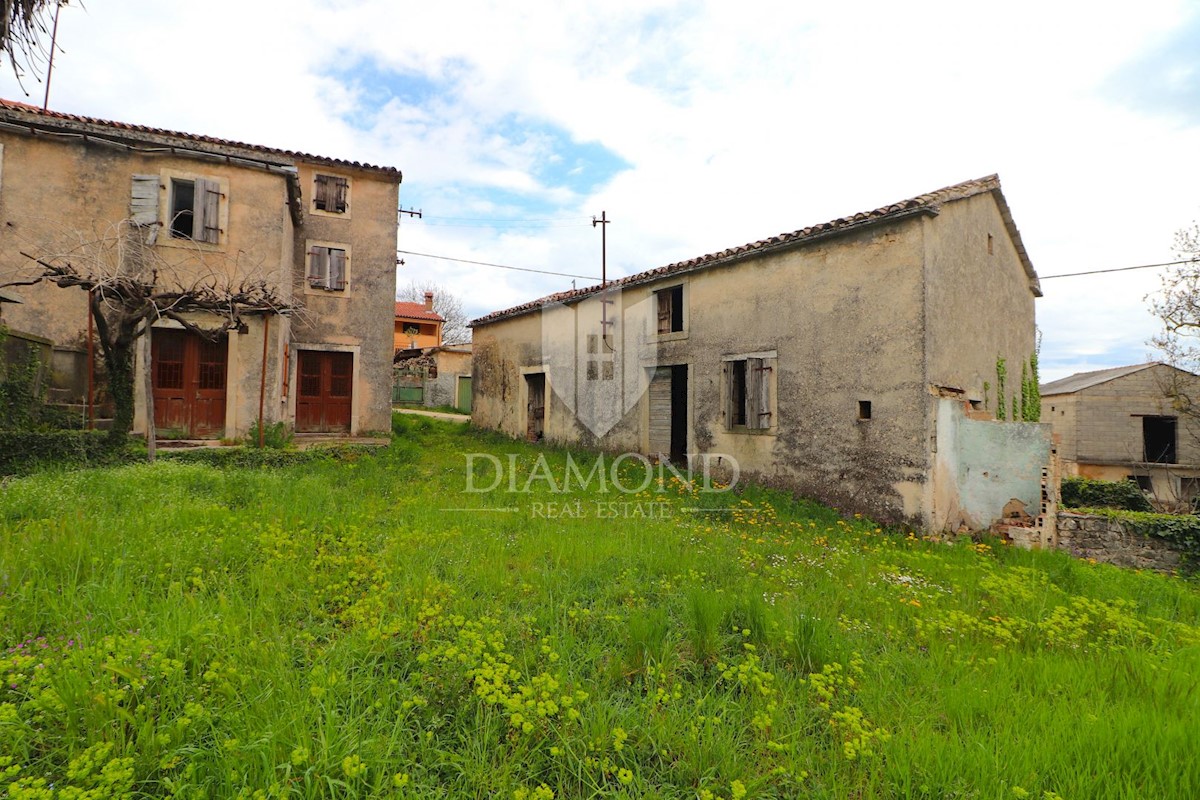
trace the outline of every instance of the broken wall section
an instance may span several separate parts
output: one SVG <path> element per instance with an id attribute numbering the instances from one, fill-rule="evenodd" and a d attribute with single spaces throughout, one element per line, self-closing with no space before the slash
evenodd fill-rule
<path id="1" fill-rule="evenodd" d="M 1058 479 L 1053 467 L 1054 449 L 1050 425 L 1046 423 L 1002 422 L 970 418 L 961 399 L 936 398 L 936 437 L 934 445 L 933 526 L 935 530 L 986 530 L 999 521 L 1024 523 L 1037 529 L 1040 540 L 1053 536 L 1055 485 Z"/>

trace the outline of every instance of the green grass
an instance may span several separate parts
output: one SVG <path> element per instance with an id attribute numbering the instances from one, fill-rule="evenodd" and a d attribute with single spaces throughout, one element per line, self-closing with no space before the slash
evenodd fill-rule
<path id="1" fill-rule="evenodd" d="M 631 498 L 580 490 L 565 498 L 535 480 L 530 494 L 463 493 L 465 452 L 514 455 L 523 479 L 541 455 L 560 477 L 566 453 L 512 442 L 450 423 L 397 414 L 392 448 L 271 468 L 174 462 L 38 474 L 4 482 L 0 499 L 0 797 L 222 797 L 717 798 L 1192 798 L 1200 796 L 1200 595 L 1192 582 L 987 544 L 936 544 L 762 489 L 704 495 L 672 481 Z M 597 500 L 665 503 L 664 518 L 596 518 Z M 533 516 L 533 506 L 579 500 L 583 518 Z"/>

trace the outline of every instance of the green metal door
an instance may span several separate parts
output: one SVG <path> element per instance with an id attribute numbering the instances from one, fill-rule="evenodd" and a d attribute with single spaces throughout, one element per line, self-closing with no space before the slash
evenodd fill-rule
<path id="1" fill-rule="evenodd" d="M 458 389 L 457 408 L 464 413 L 470 414 L 472 407 L 472 378 L 469 376 L 459 376 L 458 381 Z"/>

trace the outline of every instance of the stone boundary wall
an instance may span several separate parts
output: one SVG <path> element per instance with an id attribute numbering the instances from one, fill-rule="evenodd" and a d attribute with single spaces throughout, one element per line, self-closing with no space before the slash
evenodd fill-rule
<path id="1" fill-rule="evenodd" d="M 1122 521 L 1113 518 L 1060 511 L 1057 515 L 1057 547 L 1075 556 L 1126 567 L 1164 571 L 1175 571 L 1180 567 L 1181 554 L 1166 541 L 1127 529 Z"/>

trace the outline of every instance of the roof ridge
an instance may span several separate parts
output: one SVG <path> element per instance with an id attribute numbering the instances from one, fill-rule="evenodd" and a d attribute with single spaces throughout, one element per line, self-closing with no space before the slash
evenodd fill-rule
<path id="1" fill-rule="evenodd" d="M 248 143 L 201 134 L 196 134 L 63 112 L 41 108 L 24 102 L 0 98 L 0 115 L 7 111 L 34 117 L 47 126 L 64 125 L 71 123 L 107 128 L 132 139 L 137 135 L 171 138 L 196 144 L 235 149 L 283 157 L 288 160 L 299 160 L 328 165 L 379 172 L 401 176 L 401 171 L 397 168 L 312 154 L 304 152 Z"/>
<path id="2" fill-rule="evenodd" d="M 989 192 L 995 193 L 1004 221 L 1035 295 L 1041 296 L 1040 286 L 1002 193 L 998 173 L 988 175 L 954 184 L 871 210 L 857 213 L 723 250 L 644 271 L 609 282 L 608 287 L 623 287 L 651 281 L 666 275 L 708 267 L 764 253 L 781 247 L 798 246 L 827 236 L 836 235 L 865 226 L 922 213 L 938 214 L 941 204 Z M 490 313 L 472 321 L 473 326 L 527 313 L 548 304 L 578 299 L 600 291 L 603 287 L 597 285 L 553 294 L 507 309 Z"/>

